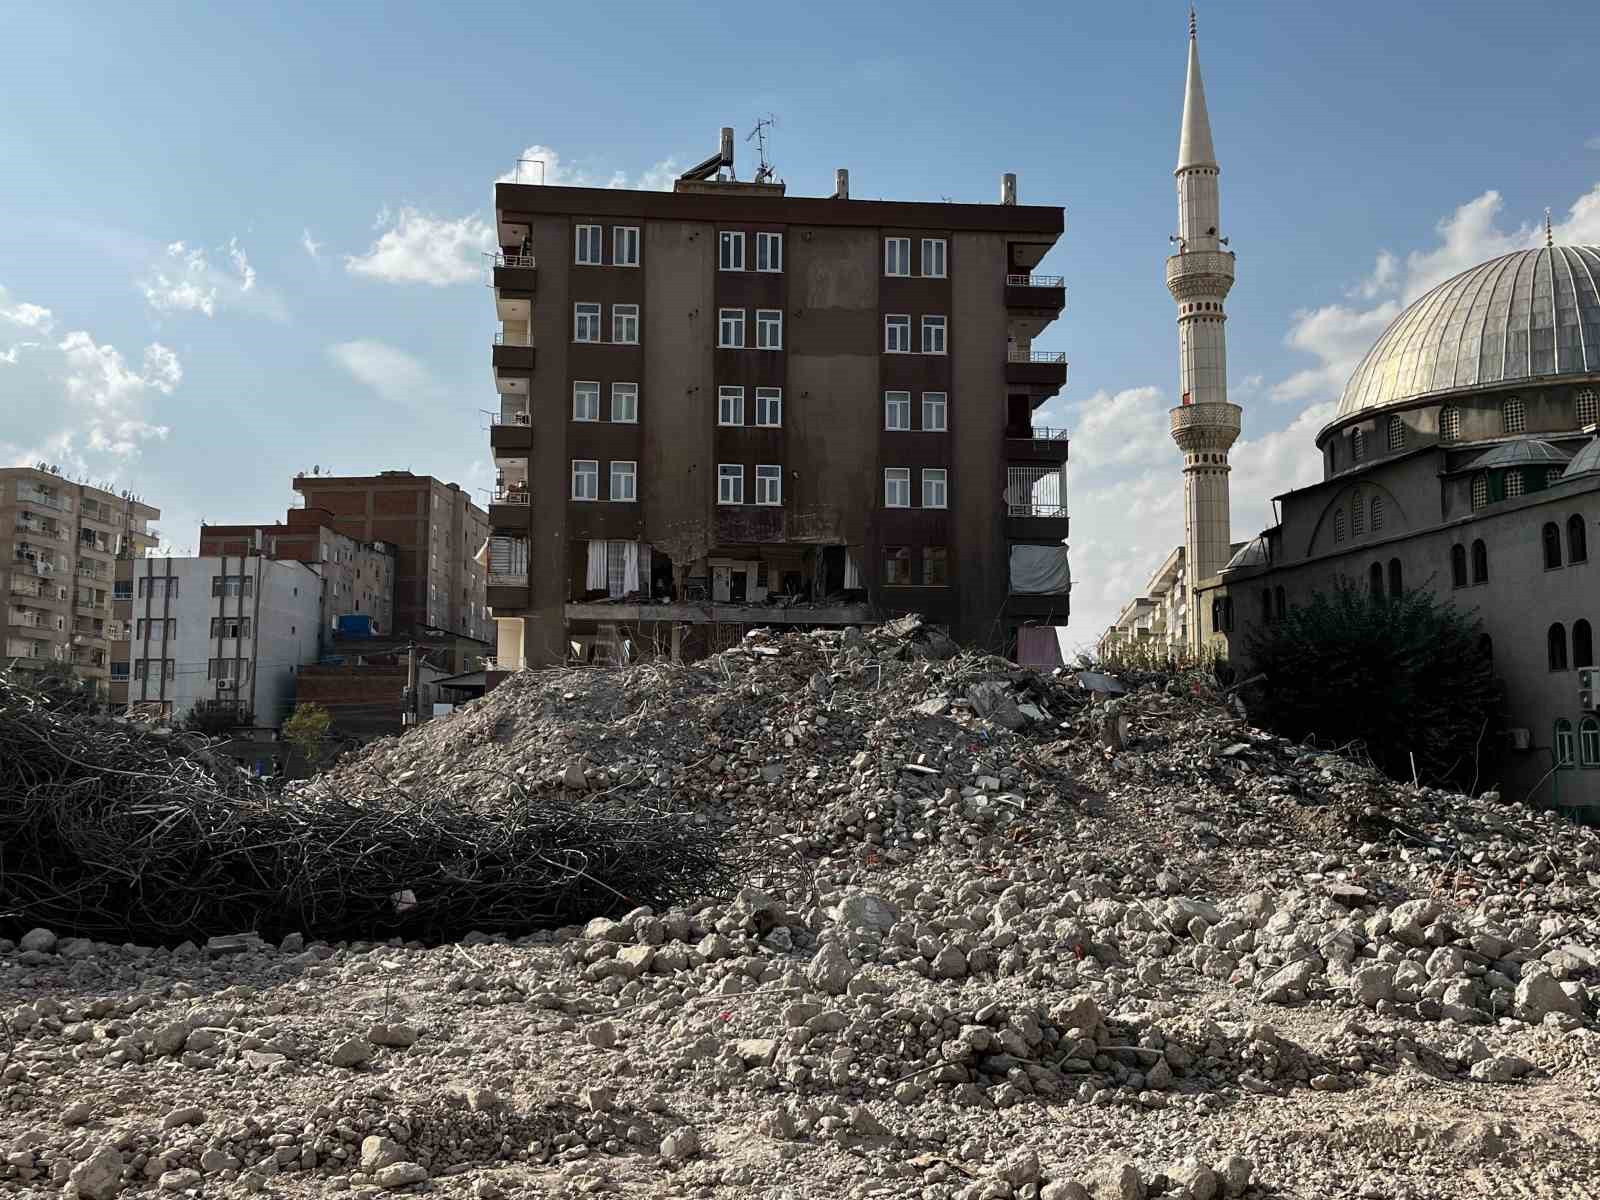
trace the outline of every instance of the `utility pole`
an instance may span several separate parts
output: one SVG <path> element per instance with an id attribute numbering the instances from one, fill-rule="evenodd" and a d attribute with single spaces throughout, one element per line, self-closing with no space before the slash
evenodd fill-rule
<path id="1" fill-rule="evenodd" d="M 418 716 L 417 707 L 417 645 L 413 641 L 408 643 L 407 682 L 403 695 L 402 725 L 407 728 L 417 723 Z"/>

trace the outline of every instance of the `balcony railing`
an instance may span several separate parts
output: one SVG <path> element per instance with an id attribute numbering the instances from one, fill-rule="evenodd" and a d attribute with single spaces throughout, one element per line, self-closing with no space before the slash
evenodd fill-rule
<path id="1" fill-rule="evenodd" d="M 492 500 L 493 504 L 526 505 L 531 504 L 531 492 L 524 490 L 520 491 L 507 491 L 497 492 Z"/>
<path id="2" fill-rule="evenodd" d="M 1065 351 L 1052 352 L 1048 351 L 1026 351 L 1008 348 L 1007 361 L 1015 363 L 1054 364 L 1065 365 L 1067 361 Z"/>
<path id="3" fill-rule="evenodd" d="M 493 344 L 500 346 L 531 347 L 533 343 L 529 334 L 508 334 L 503 330 L 494 333 Z"/>
<path id="4" fill-rule="evenodd" d="M 497 267 L 520 268 L 532 268 L 536 266 L 534 255 L 510 254 L 497 252 L 493 256 L 493 265 Z"/>
<path id="5" fill-rule="evenodd" d="M 1070 433 L 1066 428 L 1039 427 L 1035 426 L 1013 432 L 1008 430 L 1006 436 L 1012 438 L 1020 440 L 1045 441 L 1064 441 L 1069 440 Z"/>
<path id="6" fill-rule="evenodd" d="M 507 413 L 503 412 L 493 417 L 493 424 L 499 426 L 529 426 L 531 422 L 531 414 L 526 410 Z"/>
<path id="7" fill-rule="evenodd" d="M 63 512 L 71 512 L 70 506 L 63 500 L 49 495 L 39 490 L 24 487 L 19 489 L 18 496 L 19 502 L 36 505 Z"/>
<path id="8" fill-rule="evenodd" d="M 9 591 L 11 595 L 38 598 L 42 598 L 45 593 L 43 585 L 30 578 L 13 575 L 9 583 Z"/>
<path id="9" fill-rule="evenodd" d="M 1051 275 L 1007 274 L 1005 282 L 1009 286 L 1032 287 L 1064 287 L 1065 281 L 1063 276 Z"/>
<path id="10" fill-rule="evenodd" d="M 46 626 L 41 614 L 28 610 L 13 609 L 8 614 L 8 623 L 15 627 L 41 628 Z"/>
<path id="11" fill-rule="evenodd" d="M 1008 467 L 1005 497 L 1008 515 L 1014 517 L 1067 518 L 1067 503 L 1066 474 L 1062 469 L 1054 467 L 1035 468 L 1025 467 Z"/>

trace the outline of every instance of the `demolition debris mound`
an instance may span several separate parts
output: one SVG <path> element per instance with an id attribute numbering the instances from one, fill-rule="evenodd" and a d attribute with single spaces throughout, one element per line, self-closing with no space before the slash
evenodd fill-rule
<path id="1" fill-rule="evenodd" d="M 404 937 L 428 940 L 564 924 L 648 904 L 666 905 L 727 889 L 736 872 L 720 841 L 666 805 L 604 800 L 581 793 L 503 798 L 493 811 L 439 793 L 425 781 L 403 784 L 357 762 L 339 774 L 337 789 L 316 781 L 285 794 L 274 792 L 197 738 L 91 714 L 0 671 L 0 934 L 40 924 L 95 939 L 171 942 L 246 929 L 275 937 L 295 930 L 327 939 Z"/>

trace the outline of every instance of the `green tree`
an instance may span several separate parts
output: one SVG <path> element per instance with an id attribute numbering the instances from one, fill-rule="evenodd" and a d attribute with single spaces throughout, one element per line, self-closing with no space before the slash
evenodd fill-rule
<path id="1" fill-rule="evenodd" d="M 1261 677 L 1249 686 L 1251 719 L 1284 736 L 1328 747 L 1361 742 L 1376 766 L 1394 779 L 1411 780 L 1414 754 L 1416 775 L 1423 783 L 1468 788 L 1489 781 L 1489 761 L 1499 740 L 1502 695 L 1479 620 L 1416 589 L 1397 597 L 1372 597 L 1344 579 L 1330 592 L 1319 592 L 1275 622 L 1256 629 L 1249 639 L 1250 670 Z"/>
<path id="2" fill-rule="evenodd" d="M 314 768 L 320 763 L 326 752 L 328 744 L 328 735 L 332 719 L 328 709 L 311 701 L 298 703 L 293 713 L 282 725 L 281 735 L 298 750 L 308 765 Z"/>

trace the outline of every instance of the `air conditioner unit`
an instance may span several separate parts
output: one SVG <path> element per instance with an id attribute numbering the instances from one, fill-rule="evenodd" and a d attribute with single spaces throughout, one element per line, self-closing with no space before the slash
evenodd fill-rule
<path id="1" fill-rule="evenodd" d="M 231 679 L 221 679 L 216 682 L 216 685 L 219 690 L 230 690 L 236 687 L 236 682 Z"/>
<path id="2" fill-rule="evenodd" d="M 1506 731 L 1512 750 L 1526 751 L 1531 748 L 1531 735 L 1530 730 L 1523 728 L 1513 728 Z"/>

